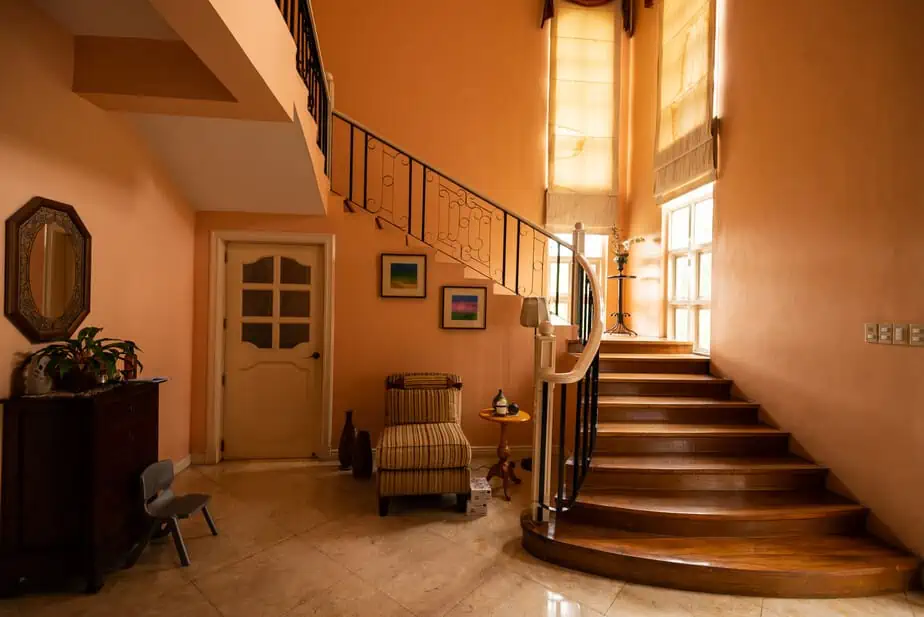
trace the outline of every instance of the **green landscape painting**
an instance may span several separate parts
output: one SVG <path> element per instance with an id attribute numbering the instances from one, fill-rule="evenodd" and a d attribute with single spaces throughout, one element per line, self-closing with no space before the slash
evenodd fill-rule
<path id="1" fill-rule="evenodd" d="M 390 281 L 392 289 L 415 289 L 419 286 L 418 279 L 418 264 L 414 263 L 392 263 L 390 266 Z"/>

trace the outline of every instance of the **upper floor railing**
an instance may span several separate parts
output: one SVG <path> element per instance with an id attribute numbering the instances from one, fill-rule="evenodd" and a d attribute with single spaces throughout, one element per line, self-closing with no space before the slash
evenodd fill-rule
<path id="1" fill-rule="evenodd" d="M 308 90 L 308 109 L 318 128 L 317 143 L 326 160 L 326 171 L 330 174 L 330 163 L 329 158 L 332 103 L 332 95 L 326 72 L 324 68 L 311 5 L 309 0 L 276 0 L 278 6 L 296 44 L 296 67 Z"/>
<path id="2" fill-rule="evenodd" d="M 543 324 L 536 336 L 535 450 L 537 461 L 533 487 L 536 518 L 541 519 L 545 511 L 561 512 L 573 505 L 589 469 L 596 435 L 599 346 L 603 330 L 602 285 L 582 253 L 583 231 L 579 224 L 570 243 L 505 208 L 341 113 L 333 113 L 330 183 L 333 191 L 344 196 L 347 207 L 374 215 L 378 224 L 393 226 L 415 240 L 450 256 L 487 280 L 519 296 L 546 298 L 549 313 L 575 326 L 581 352 L 570 372 L 558 373 L 555 366 L 556 344 L 550 323 Z M 568 384 L 574 384 L 575 396 L 569 396 Z M 557 450 L 557 462 L 553 462 L 553 450 Z"/>

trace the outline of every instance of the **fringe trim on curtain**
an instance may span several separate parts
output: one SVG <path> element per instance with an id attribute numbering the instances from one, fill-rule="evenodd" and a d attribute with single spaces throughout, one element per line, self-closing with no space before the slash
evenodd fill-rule
<path id="1" fill-rule="evenodd" d="M 592 194 L 578 193 L 561 190 L 548 190 L 546 201 L 546 230 L 555 233 L 569 232 L 573 230 L 575 223 L 580 222 L 584 225 L 585 230 L 590 233 L 610 233 L 617 220 L 618 206 L 618 196 L 608 194 Z"/>
<path id="2" fill-rule="evenodd" d="M 715 179 L 715 142 L 711 122 L 697 128 L 655 155 L 655 169 L 654 188 L 656 203 L 661 204 L 684 192 Z"/>

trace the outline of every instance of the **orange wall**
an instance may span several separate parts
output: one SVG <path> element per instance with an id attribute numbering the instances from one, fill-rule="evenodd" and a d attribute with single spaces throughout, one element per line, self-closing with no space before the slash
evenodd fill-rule
<path id="1" fill-rule="evenodd" d="M 548 65 L 548 27 L 540 31 L 541 2 L 529 0 L 376 0 L 317 0 L 313 2 L 326 69 L 334 75 L 336 108 L 435 167 L 533 221 L 543 223 L 546 168 Z"/>
<path id="2" fill-rule="evenodd" d="M 334 209 L 327 217 L 210 212 L 201 212 L 196 215 L 195 322 L 192 434 L 192 451 L 205 452 L 208 295 L 208 254 L 211 231 L 237 229 L 315 233 L 330 233 L 335 235 L 333 436 L 335 448 L 346 409 L 356 410 L 354 420 L 359 430 L 370 430 L 375 441 L 383 424 L 384 379 L 389 373 L 405 371 L 442 371 L 459 373 L 463 378 L 463 429 L 473 445 L 497 446 L 498 427 L 476 417 L 478 410 L 489 405 L 498 388 L 503 388 L 509 399 L 529 409 L 532 405 L 533 330 L 519 326 L 520 297 L 489 294 L 487 310 L 488 328 L 483 331 L 456 331 L 439 329 L 441 285 L 489 285 L 487 281 L 464 279 L 460 265 L 436 262 L 431 250 L 407 249 L 403 235 L 389 229 L 376 230 L 371 216 L 361 213 L 346 215 Z M 384 252 L 428 253 L 427 299 L 379 299 L 380 256 Z M 510 435 L 511 443 L 530 444 L 531 426 L 514 427 Z"/>
<path id="3" fill-rule="evenodd" d="M 800 3 L 798 12 L 774 0 L 728 0 L 725 86 L 721 95 L 720 177 L 717 183 L 712 356 L 716 370 L 734 379 L 744 395 L 761 403 L 768 418 L 793 434 L 799 445 L 825 466 L 899 538 L 918 553 L 924 553 L 924 527 L 921 523 L 924 477 L 924 427 L 919 416 L 924 406 L 924 349 L 864 344 L 862 323 L 884 321 L 924 322 L 924 206 L 921 202 L 924 130 L 920 109 L 924 94 L 924 40 L 920 35 L 924 4 L 916 0 L 895 0 L 872 9 L 864 0 L 824 0 Z M 656 42 L 654 12 L 644 11 L 634 42 L 635 97 L 632 229 L 639 233 L 657 232 L 660 218 L 650 195 L 650 155 L 653 142 Z M 632 308 L 637 325 L 644 310 L 655 310 L 635 293 Z"/>
<path id="4" fill-rule="evenodd" d="M 4 75 L 0 96 L 0 214 L 4 219 L 36 194 L 73 204 L 93 236 L 91 313 L 84 324 L 103 326 L 107 335 L 135 339 L 144 350 L 145 374 L 169 376 L 172 380 L 161 388 L 160 455 L 180 459 L 188 454 L 192 321 L 191 309 L 194 215 L 151 161 L 144 147 L 118 116 L 101 110 L 71 93 L 73 39 L 26 1 L 0 0 L 0 75 Z M 14 352 L 28 350 L 30 345 L 8 320 L 1 319 L 0 328 L 0 394 L 8 392 Z"/>

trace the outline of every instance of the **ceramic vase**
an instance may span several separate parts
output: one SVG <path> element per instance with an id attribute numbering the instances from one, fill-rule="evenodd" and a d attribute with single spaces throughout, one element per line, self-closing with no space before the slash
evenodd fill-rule
<path id="1" fill-rule="evenodd" d="M 352 470 L 354 478 L 361 479 L 368 479 L 372 477 L 373 465 L 373 457 L 370 432 L 366 431 L 359 431 L 356 437 L 353 450 Z"/>
<path id="2" fill-rule="evenodd" d="M 341 470 L 347 470 L 352 466 L 353 458 L 353 452 L 355 437 L 355 429 L 352 418 L 353 412 L 351 409 L 346 412 L 346 420 L 340 437 L 338 449 L 338 454 Z"/>

